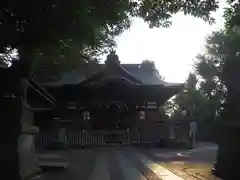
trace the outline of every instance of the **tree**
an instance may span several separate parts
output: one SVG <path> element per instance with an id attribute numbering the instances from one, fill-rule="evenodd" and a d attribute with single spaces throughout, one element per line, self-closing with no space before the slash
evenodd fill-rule
<path id="1" fill-rule="evenodd" d="M 225 9 L 224 15 L 225 21 L 225 30 L 230 30 L 230 31 L 234 30 L 238 30 L 240 25 L 239 14 L 240 5 L 239 1 L 233 0 L 227 0 L 227 2 L 228 2 L 230 6 L 229 7 Z"/>
<path id="2" fill-rule="evenodd" d="M 186 115 L 191 116 L 193 115 L 193 113 L 196 101 L 197 96 L 197 92 L 196 88 L 197 80 L 196 76 L 193 74 L 189 74 L 189 76 L 185 86 L 184 90 L 177 95 L 174 99 L 174 103 L 176 103 L 178 107 L 177 111 L 182 112 L 182 111 L 186 111 Z"/>
<path id="3" fill-rule="evenodd" d="M 176 111 L 177 113 L 179 108 L 178 106 L 173 100 L 169 100 L 165 102 L 163 106 L 164 111 L 166 115 L 171 116 L 172 116 L 176 115 Z"/>
<path id="4" fill-rule="evenodd" d="M 201 91 L 198 86 L 199 86 L 199 79 L 197 79 L 196 75 L 192 73 L 189 76 L 185 86 L 184 90 L 178 94 L 176 96 L 172 101 L 170 104 L 173 109 L 171 110 L 172 112 L 172 116 L 180 117 L 183 116 L 190 118 L 198 123 L 198 129 L 197 138 L 199 139 L 210 140 L 208 139 L 212 137 L 212 125 L 213 121 L 212 115 L 210 107 L 209 109 L 211 103 L 210 102 L 207 98 Z"/>
<path id="5" fill-rule="evenodd" d="M 239 84 L 234 81 L 237 76 L 236 72 L 239 66 L 239 49 L 238 49 L 240 42 L 240 35 L 235 31 L 230 32 L 224 31 L 216 32 L 209 38 L 207 43 L 207 54 L 205 55 L 198 56 L 199 61 L 195 67 L 198 74 L 201 78 L 200 88 L 203 93 L 208 99 L 212 99 L 216 96 L 220 104 L 226 101 L 226 97 L 229 98 L 229 89 L 233 88 L 237 89 Z"/>
<path id="6" fill-rule="evenodd" d="M 119 34 L 130 25 L 129 17 L 142 17 L 145 21 L 149 22 L 151 27 L 166 26 L 170 25 L 170 21 L 171 15 L 181 11 L 187 14 L 202 18 L 207 21 L 212 22 L 213 20 L 210 16 L 210 12 L 216 10 L 218 2 L 209 0 L 199 1 L 191 1 L 187 2 L 183 1 L 178 1 L 174 2 L 170 1 L 146 1 L 130 2 L 126 0 L 122 1 L 107 1 L 107 0 L 99 2 L 95 0 L 85 0 L 80 2 L 73 0 L 69 2 L 61 1 L 25 1 L 24 3 L 17 0 L 10 1 L 1 1 L 1 14 L 3 23 L 1 23 L 1 52 L 6 47 L 18 48 L 32 43 L 30 49 L 47 47 L 62 44 L 62 45 L 77 44 L 80 48 L 78 49 L 87 49 L 92 46 L 100 48 L 103 48 L 105 44 L 112 44 L 113 40 L 112 37 Z"/>
<path id="7" fill-rule="evenodd" d="M 160 74 L 156 67 L 155 62 L 151 60 L 143 60 L 140 66 L 140 67 L 142 70 L 147 72 L 147 74 L 152 73 L 153 76 L 156 76 L 163 81 L 164 81 L 164 77 L 161 75 Z M 147 76 L 146 74 L 145 76 Z"/>
<path id="8" fill-rule="evenodd" d="M 74 70 L 74 69 L 83 68 L 88 64 L 98 64 L 98 59 L 93 59 L 87 56 L 83 55 L 79 53 L 79 49 L 73 49 L 73 47 L 72 46 L 70 51 L 64 55 L 60 55 L 60 52 L 58 51 L 50 53 L 39 53 L 41 52 L 36 53 L 32 66 L 31 74 L 33 74 L 33 75 L 37 81 L 41 82 L 45 82 L 56 81 L 60 79 L 61 79 L 64 74 L 65 73 Z"/>
<path id="9" fill-rule="evenodd" d="M 208 0 L 193 2 L 178 1 L 174 2 L 162 1 L 157 2 L 153 0 L 149 1 L 144 0 L 136 2 L 129 2 L 128 0 L 120 1 L 101 1 L 101 3 L 95 0 L 85 0 L 80 2 L 71 0 L 71 2 L 57 1 L 40 1 L 26 1 L 23 3 L 18 0 L 12 0 L 10 4 L 9 0 L 1 2 L 1 12 L 2 20 L 0 33 L 1 35 L 0 52 L 3 52 L 6 47 L 14 49 L 17 48 L 20 55 L 20 59 L 29 59 L 34 60 L 36 51 L 47 56 L 52 53 L 53 59 L 66 56 L 65 51 L 70 51 L 80 55 L 96 55 L 106 51 L 109 47 L 115 45 L 114 38 L 130 26 L 130 17 L 140 17 L 150 24 L 150 27 L 169 26 L 171 15 L 182 10 L 185 14 L 190 14 L 196 17 L 200 17 L 209 22 L 214 22 L 209 13 L 217 8 L 217 2 Z M 56 60 L 52 60 L 52 64 L 55 64 Z M 35 63 L 35 67 L 39 66 L 38 63 Z M 28 70 L 32 67 L 29 64 Z M 37 59 L 40 58 L 38 54 Z M 31 64 L 31 62 L 26 63 Z"/>
<path id="10" fill-rule="evenodd" d="M 196 70 L 201 78 L 200 89 L 208 101 L 208 108 L 212 112 L 211 116 L 218 116 L 217 129 L 215 132 L 216 139 L 219 147 L 217 158 L 217 163 L 215 167 L 218 175 L 225 179 L 231 179 L 236 178 L 236 172 L 240 170 L 237 164 L 240 161 L 238 153 L 240 149 L 239 138 L 240 136 L 239 131 L 240 127 L 239 120 L 239 112 L 240 102 L 238 97 L 240 93 L 240 86 L 238 82 L 240 77 L 239 68 L 240 70 L 240 64 L 239 57 L 240 35 L 237 27 L 239 21 L 235 18 L 238 16 L 239 4 L 234 2 L 233 5 L 225 11 L 226 24 L 225 29 L 214 33 L 207 41 L 207 54 L 199 56 L 198 59 L 201 60 L 197 63 Z"/>
<path id="11" fill-rule="evenodd" d="M 200 92 L 204 95 L 208 102 L 208 109 L 212 111 L 210 114 L 211 114 L 210 119 L 215 119 L 216 116 L 219 115 L 221 108 L 222 105 L 225 100 L 226 94 L 226 87 L 223 82 L 221 73 L 223 67 L 223 63 L 221 59 L 221 55 L 218 56 L 217 53 L 219 53 L 215 46 L 211 46 L 210 44 L 206 48 L 209 54 L 205 55 L 200 55 L 197 57 L 198 61 L 195 65 L 195 70 L 197 74 L 199 77 L 199 88 Z M 209 38 L 209 43 L 210 43 L 210 39 Z"/>
<path id="12" fill-rule="evenodd" d="M 36 53 L 44 54 L 49 57 L 48 53 L 54 56 L 66 56 L 66 51 L 68 52 L 73 47 L 77 47 L 79 54 L 89 54 L 103 51 L 110 46 L 114 45 L 113 38 L 130 26 L 130 17 L 140 17 L 149 23 L 150 27 L 161 26 L 169 26 L 171 15 L 180 11 L 203 19 L 212 23 L 212 19 L 209 12 L 216 10 L 217 6 L 216 1 L 209 0 L 197 1 L 157 1 L 153 0 L 147 1 L 146 0 L 129 2 L 128 0 L 118 1 L 113 1 L 105 0 L 101 1 L 95 0 L 83 0 L 79 1 L 73 0 L 66 1 L 62 0 L 58 1 L 49 1 L 25 0 L 27 1 L 13 0 L 10 1 L 4 0 L 0 2 L 0 17 L 1 21 L 0 26 L 0 52 L 5 54 L 7 49 L 17 49 L 19 56 L 20 65 L 14 69 L 12 76 L 12 80 L 8 82 L 6 89 L 11 89 L 11 93 L 16 97 L 12 107 L 12 113 L 11 122 L 8 127 L 10 136 L 15 140 L 10 142 L 15 146 L 9 146 L 9 152 L 15 157 L 17 157 L 17 149 L 16 143 L 18 138 L 20 127 L 21 107 L 23 94 L 20 78 L 26 79 L 30 74 L 32 67 L 32 61 L 35 59 Z M 11 170 L 12 173 L 7 175 L 11 179 L 19 179 L 18 174 L 18 163 L 16 158 L 16 162 L 10 162 L 15 165 Z M 11 123 L 17 125 L 16 129 L 11 127 Z M 11 118 L 6 115 L 5 119 Z"/>
<path id="13" fill-rule="evenodd" d="M 143 60 L 141 64 L 141 68 L 148 70 L 155 70 L 156 69 L 155 62 L 150 60 Z"/>
<path id="14" fill-rule="evenodd" d="M 1 51 L 6 54 L 7 49 L 17 49 L 20 63 L 19 70 L 16 66 L 12 80 L 8 82 L 4 88 L 9 91 L 8 87 L 13 87 L 10 91 L 16 97 L 12 105 L 12 113 L 4 117 L 10 126 L 3 127 L 9 129 L 9 140 L 3 146 L 8 148 L 9 155 L 5 154 L 9 159 L 9 166 L 6 164 L 7 167 L 12 167 L 12 173 L 7 175 L 10 179 L 17 179 L 19 173 L 18 169 L 17 146 L 16 146 L 20 129 L 21 103 L 23 94 L 23 89 L 21 89 L 21 83 L 20 78 L 27 78 L 31 70 L 32 61 L 35 57 L 36 53 L 57 56 L 65 56 L 73 46 L 77 46 L 81 55 L 83 51 L 91 52 L 91 49 L 97 50 L 98 49 L 104 50 L 105 47 L 114 44 L 113 40 L 113 36 L 123 31 L 130 24 L 127 18 L 128 3 L 124 1 L 120 3 L 110 3 L 104 2 L 109 6 L 102 6 L 103 2 L 95 1 L 25 1 L 23 2 L 17 0 L 13 1 L 2 1 L 0 7 L 1 23 L 0 34 L 1 38 L 0 47 Z M 2 82 L 7 80 L 1 78 Z M 4 108 L 8 106 L 2 104 Z M 17 125 L 17 129 L 12 127 Z M 12 147 L 7 145 L 12 143 Z M 1 98 L 4 96 L 1 92 Z M 54 54 L 55 51 L 60 52 Z M 14 108 L 15 105 L 20 106 Z"/>
<path id="15" fill-rule="evenodd" d="M 239 138 L 240 136 L 239 131 L 240 127 L 239 120 L 239 114 L 240 102 L 238 97 L 240 93 L 240 88 L 239 81 L 240 75 L 239 71 L 240 67 L 239 55 L 240 35 L 235 29 L 227 29 L 227 31 L 220 32 L 215 36 L 213 36 L 211 44 L 212 46 L 213 44 L 217 53 L 213 56 L 221 60 L 222 66 L 220 74 L 221 81 L 222 81 L 226 88 L 226 97 L 223 105 L 223 109 L 220 115 L 220 120 L 218 124 L 217 139 L 218 144 L 219 148 L 218 152 L 216 168 L 220 176 L 225 179 L 233 179 L 233 174 L 240 170 L 237 164 L 240 161 L 238 153 L 240 149 Z"/>

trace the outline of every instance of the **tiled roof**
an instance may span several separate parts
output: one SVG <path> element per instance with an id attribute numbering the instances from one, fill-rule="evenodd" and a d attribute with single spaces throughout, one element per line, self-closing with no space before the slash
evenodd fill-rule
<path id="1" fill-rule="evenodd" d="M 177 85 L 176 83 L 169 83 L 162 80 L 157 70 L 142 69 L 140 64 L 121 64 L 122 67 L 134 77 L 140 80 L 143 84 L 148 85 L 162 85 L 166 86 Z M 55 86 L 67 84 L 75 84 L 80 83 L 86 80 L 95 74 L 100 72 L 105 69 L 105 64 L 96 65 L 96 67 L 94 68 L 87 67 L 87 66 L 83 68 L 74 70 L 74 71 L 66 73 L 65 74 L 60 81 L 48 83 L 45 83 L 45 85 L 50 85 Z"/>

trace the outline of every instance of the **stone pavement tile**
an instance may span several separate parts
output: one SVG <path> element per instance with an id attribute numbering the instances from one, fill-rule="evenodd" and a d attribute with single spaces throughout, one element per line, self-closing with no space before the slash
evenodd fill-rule
<path id="1" fill-rule="evenodd" d="M 123 172 L 123 169 L 121 165 L 120 164 L 118 156 L 116 149 L 111 149 L 108 154 L 109 156 L 109 163 L 110 179 L 113 180 L 125 180 Z"/>
<path id="2" fill-rule="evenodd" d="M 211 147 L 217 147 L 217 144 L 210 142 L 196 142 L 196 144 L 195 148 L 203 148 L 208 147 L 206 148 Z"/>
<path id="3" fill-rule="evenodd" d="M 125 158 L 123 154 L 119 151 L 117 151 L 117 155 L 118 161 L 123 172 L 125 178 L 123 179 L 126 180 L 147 180 L 139 170 L 135 167 L 133 165 L 127 158 Z"/>
<path id="4" fill-rule="evenodd" d="M 134 155 L 136 159 L 137 159 L 142 163 L 156 175 L 159 179 L 164 180 L 184 180 L 184 179 L 176 175 L 167 169 L 156 162 L 147 157 L 143 154 L 139 152 L 135 152 Z"/>
<path id="5" fill-rule="evenodd" d="M 184 180 L 182 179 L 189 180 L 200 179 L 194 176 L 191 176 L 182 169 L 177 168 L 173 169 L 165 164 L 149 154 L 154 154 L 156 153 L 146 152 L 138 149 L 132 148 L 120 148 L 107 147 L 103 148 L 99 148 L 88 150 L 77 150 L 69 151 L 68 155 L 69 163 L 69 167 L 65 170 L 58 171 L 54 172 L 47 172 L 45 180 L 111 180 Z"/>
<path id="6" fill-rule="evenodd" d="M 130 160 L 134 167 L 135 166 L 138 170 L 139 171 L 140 171 L 147 180 L 161 180 L 156 174 L 147 167 L 140 161 L 139 160 L 138 158 L 135 158 L 133 154 L 137 153 L 135 152 L 127 151 L 129 152 L 124 152 L 124 156 L 128 159 Z"/>
<path id="7" fill-rule="evenodd" d="M 211 173 L 211 169 L 212 165 L 210 164 L 202 164 L 187 162 L 171 162 L 167 163 L 164 163 L 163 166 L 175 173 L 182 176 L 184 179 L 189 180 L 220 180 Z"/>
<path id="8" fill-rule="evenodd" d="M 168 155 L 166 154 L 171 155 L 177 153 L 192 152 L 208 150 L 217 150 L 218 148 L 218 146 L 216 144 L 207 142 L 197 142 L 194 148 L 192 149 L 181 149 L 165 148 L 151 148 L 147 151 L 154 152 L 155 154 L 164 155 Z"/>
<path id="9" fill-rule="evenodd" d="M 190 150 L 180 151 L 176 152 L 162 153 L 158 153 L 146 150 L 140 152 L 152 158 L 153 160 L 158 161 L 168 162 L 175 161 L 186 161 L 195 163 L 199 163 L 199 164 L 203 163 L 207 164 L 205 163 L 213 164 L 216 158 L 217 149 L 213 147 L 208 147 L 210 148 L 205 148 Z"/>
<path id="10" fill-rule="evenodd" d="M 94 150 L 72 150 L 68 152 L 68 155 L 69 165 L 67 169 L 62 169 L 58 170 L 48 171 L 44 173 L 44 180 L 88 180 L 90 175 L 92 174 L 95 162 L 96 154 Z"/>
<path id="11" fill-rule="evenodd" d="M 103 149 L 98 151 L 96 160 L 95 167 L 91 176 L 89 179 L 90 180 L 110 180 L 110 175 L 108 163 L 108 153 L 107 151 Z M 80 179 L 82 179 L 81 177 Z"/>
<path id="12" fill-rule="evenodd" d="M 172 172 L 186 180 L 215 180 L 219 179 L 212 175 L 211 170 L 213 163 L 214 155 L 214 151 L 210 150 L 210 152 L 206 151 L 202 152 L 201 150 L 198 152 L 189 153 L 185 152 L 181 154 L 182 153 L 177 153 L 170 156 L 169 155 L 168 153 L 159 155 L 157 153 L 149 151 L 141 151 L 141 152 L 154 161 L 158 163 Z"/>
<path id="13" fill-rule="evenodd" d="M 75 172 L 79 172 L 76 175 L 77 180 L 79 180 L 79 178 L 80 176 L 80 179 L 85 180 L 89 179 L 94 169 L 95 163 L 97 156 L 96 150 L 79 150 L 81 151 L 76 151 L 74 155 L 73 153 L 71 157 L 70 156 L 72 163 L 73 161 L 74 169 L 71 171 Z"/>

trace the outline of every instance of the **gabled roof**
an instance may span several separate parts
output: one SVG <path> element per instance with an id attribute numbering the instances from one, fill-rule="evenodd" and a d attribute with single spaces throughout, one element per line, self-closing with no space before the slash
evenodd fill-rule
<path id="1" fill-rule="evenodd" d="M 61 80 L 57 82 L 45 84 L 49 91 L 56 95 L 56 99 L 59 99 L 59 101 L 66 102 L 77 101 L 82 103 L 86 102 L 97 101 L 114 101 L 137 102 L 139 103 L 154 100 L 160 104 L 164 103 L 168 99 L 179 91 L 183 87 L 183 83 L 174 84 L 168 83 L 162 80 L 157 70 L 149 68 L 145 68 L 138 64 L 120 64 L 118 57 L 115 53 L 110 53 L 107 57 L 105 64 L 95 65 L 95 67 L 85 67 L 81 69 L 65 74 Z"/>
<path id="2" fill-rule="evenodd" d="M 94 66 L 96 68 L 92 68 L 88 66 L 87 65 L 82 68 L 74 70 L 75 71 L 65 73 L 61 80 L 54 82 L 45 83 L 44 85 L 53 86 L 58 86 L 68 84 L 78 84 L 85 81 L 90 78 L 94 76 L 98 76 L 100 72 L 104 70 L 106 66 L 105 64 L 99 64 Z M 177 85 L 181 83 L 173 83 L 165 82 L 160 76 L 157 70 L 150 70 L 141 68 L 141 64 L 121 64 L 122 68 L 135 78 L 141 81 L 142 84 L 149 85 L 162 85 L 166 86 Z"/>
<path id="3" fill-rule="evenodd" d="M 113 64 L 111 65 L 107 64 L 100 72 L 96 73 L 89 78 L 81 82 L 82 85 L 98 85 L 103 84 L 107 82 L 112 82 L 116 81 L 117 82 L 121 81 L 121 82 L 125 81 L 125 83 L 133 84 L 137 85 L 138 84 L 143 84 L 141 80 L 134 76 L 126 70 L 119 64 Z"/>

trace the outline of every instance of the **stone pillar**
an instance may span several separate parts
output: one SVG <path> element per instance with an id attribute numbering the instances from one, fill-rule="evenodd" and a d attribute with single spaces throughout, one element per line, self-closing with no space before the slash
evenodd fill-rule
<path id="1" fill-rule="evenodd" d="M 21 124 L 22 128 L 20 136 L 18 142 L 19 162 L 20 164 L 20 172 L 22 179 L 27 179 L 25 178 L 33 177 L 40 172 L 40 169 L 38 165 L 38 158 L 35 149 L 35 136 L 38 132 L 38 128 L 35 126 L 33 126 L 33 120 L 34 114 L 33 112 L 29 110 L 23 109 L 23 112 L 21 120 Z"/>

